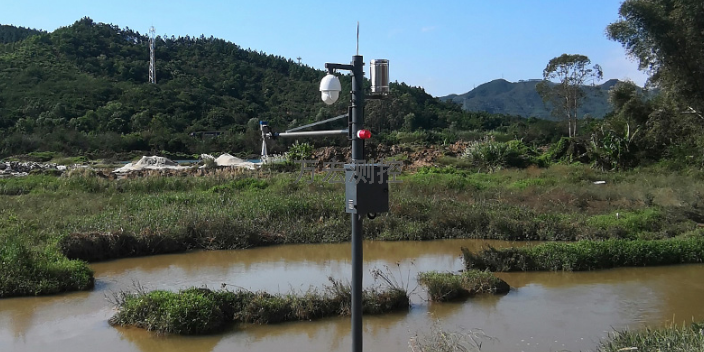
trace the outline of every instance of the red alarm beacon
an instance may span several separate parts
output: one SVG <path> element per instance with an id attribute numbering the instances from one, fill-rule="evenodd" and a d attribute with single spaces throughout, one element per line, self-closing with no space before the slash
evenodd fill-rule
<path id="1" fill-rule="evenodd" d="M 368 139 L 371 137 L 371 133 L 369 130 L 365 130 L 364 129 L 357 131 L 357 137 L 361 139 Z"/>

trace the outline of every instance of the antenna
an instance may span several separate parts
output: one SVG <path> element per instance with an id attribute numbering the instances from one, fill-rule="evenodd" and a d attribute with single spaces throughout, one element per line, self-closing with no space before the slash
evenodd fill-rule
<path id="1" fill-rule="evenodd" d="M 149 42 L 150 48 L 150 54 L 149 75 L 149 83 L 156 84 L 156 80 L 155 59 L 155 29 L 152 25 L 149 30 L 149 34 L 150 38 Z"/>
<path id="2" fill-rule="evenodd" d="M 301 59 L 302 59 L 299 55 L 297 58 L 299 66 L 301 63 Z"/>
<path id="3" fill-rule="evenodd" d="M 356 53 L 357 57 L 359 54 L 359 21 L 357 21 L 357 38 Z"/>

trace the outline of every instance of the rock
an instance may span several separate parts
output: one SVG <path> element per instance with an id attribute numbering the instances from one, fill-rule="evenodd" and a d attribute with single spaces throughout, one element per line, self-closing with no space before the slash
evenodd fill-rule
<path id="1" fill-rule="evenodd" d="M 149 170 L 153 170 L 172 169 L 177 170 L 188 169 L 189 167 L 184 166 L 180 166 L 175 162 L 169 159 L 164 157 L 154 156 L 143 156 L 140 160 L 135 163 L 129 163 L 122 167 L 114 170 L 113 173 L 127 173 L 132 171 Z"/>
<path id="2" fill-rule="evenodd" d="M 20 162 L 12 161 L 10 162 L 0 163 L 0 176 L 7 177 L 17 177 L 26 176 L 31 173 L 42 173 L 47 172 L 59 175 L 68 170 L 66 166 L 60 165 L 53 163 L 25 162 Z"/>

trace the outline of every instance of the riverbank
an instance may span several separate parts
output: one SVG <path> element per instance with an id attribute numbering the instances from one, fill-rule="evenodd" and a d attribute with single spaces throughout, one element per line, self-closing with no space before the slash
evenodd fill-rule
<path id="1" fill-rule="evenodd" d="M 349 218 L 342 210 L 344 186 L 323 181 L 324 175 L 317 175 L 312 183 L 305 182 L 310 175 L 217 170 L 198 176 L 171 176 L 155 175 L 119 180 L 109 180 L 89 170 L 76 170 L 64 176 L 32 175 L 22 178 L 0 180 L 0 241 L 4 247 L 23 248 L 36 258 L 31 265 L 37 267 L 67 260 L 97 261 L 128 257 L 179 252 L 196 249 L 231 249 L 294 243 L 328 243 L 349 241 Z M 637 240 L 668 238 L 678 236 L 701 237 L 700 223 L 704 220 L 704 207 L 700 202 L 704 184 L 696 170 L 672 172 L 655 168 L 619 173 L 604 173 L 579 165 L 556 165 L 546 169 L 503 170 L 492 174 L 476 173 L 449 168 L 420 168 L 417 173 L 400 176 L 401 183 L 391 185 L 391 211 L 364 223 L 365 238 L 376 240 L 428 240 L 446 238 L 489 238 L 518 241 L 533 240 L 630 239 Z M 49 271 L 19 277 L 13 261 L 3 260 L 0 291 L 5 292 L 21 277 L 30 278 L 23 286 L 32 288 L 21 294 L 49 294 L 68 290 L 90 288 L 87 284 L 53 290 L 39 288 L 40 280 L 61 277 Z M 9 258 L 8 251 L 2 251 L 3 259 Z M 78 268 L 86 264 L 71 264 Z"/>
<path id="2" fill-rule="evenodd" d="M 640 330 L 626 330 L 613 333 L 611 337 L 599 346 L 598 352 L 622 352 L 627 351 L 650 352 L 670 351 L 695 352 L 704 352 L 704 324 L 700 323 L 695 323 L 689 326 L 672 324 L 671 326 L 663 328 L 648 328 Z"/>
<path id="3" fill-rule="evenodd" d="M 704 237 L 694 237 L 657 240 L 619 240 L 613 239 L 602 241 L 585 240 L 568 243 L 547 243 L 530 247 L 518 247 L 500 249 L 488 248 L 477 253 L 473 253 L 466 249 L 462 249 L 465 265 L 468 270 L 473 269 L 497 271 L 580 271 L 606 269 L 618 267 L 630 267 L 700 263 L 704 262 Z"/>

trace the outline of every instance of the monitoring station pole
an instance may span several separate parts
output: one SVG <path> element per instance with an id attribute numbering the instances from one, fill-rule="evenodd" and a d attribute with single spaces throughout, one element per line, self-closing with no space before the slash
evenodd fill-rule
<path id="1" fill-rule="evenodd" d="M 366 163 L 364 153 L 364 140 L 371 137 L 371 132 L 363 129 L 365 100 L 364 87 L 364 61 L 362 56 L 354 55 L 351 64 L 341 64 L 325 63 L 328 73 L 320 83 L 321 98 L 328 105 L 333 104 L 338 99 L 341 88 L 340 80 L 333 74 L 338 70 L 352 71 L 352 80 L 350 105 L 347 114 L 280 133 L 273 132 L 266 122 L 260 122 L 263 140 L 262 157 L 266 158 L 266 139 L 282 137 L 326 136 L 347 134 L 351 142 L 351 164 L 344 164 L 345 174 L 345 211 L 351 214 L 352 280 L 351 294 L 352 352 L 363 352 L 362 306 L 363 284 L 363 246 L 362 219 L 364 215 L 372 219 L 378 214 L 389 211 L 388 167 L 382 165 Z M 380 99 L 389 94 L 388 60 L 371 60 L 371 99 Z M 344 130 L 310 131 L 297 132 L 301 129 L 341 118 L 348 117 L 348 128 Z M 373 176 L 368 181 L 359 171 L 363 169 L 367 170 L 366 174 Z"/>

